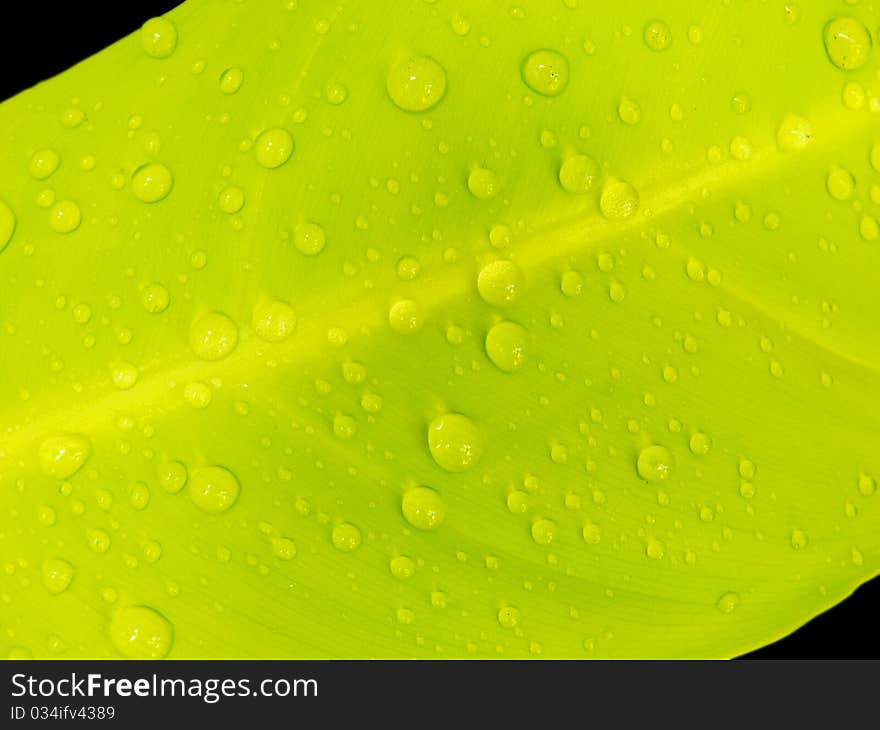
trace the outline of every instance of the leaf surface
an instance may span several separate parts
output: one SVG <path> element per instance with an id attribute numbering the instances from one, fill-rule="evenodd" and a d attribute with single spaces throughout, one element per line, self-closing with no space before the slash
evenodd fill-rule
<path id="1" fill-rule="evenodd" d="M 0 448 L 0 650 L 8 656 L 329 657 L 728 657 L 793 630 L 878 573 L 880 382 L 877 218 L 880 213 L 880 151 L 876 3 L 637 2 L 602 8 L 584 0 L 517 2 L 189 2 L 74 68 L 1 105 L 0 393 L 3 403 Z"/>

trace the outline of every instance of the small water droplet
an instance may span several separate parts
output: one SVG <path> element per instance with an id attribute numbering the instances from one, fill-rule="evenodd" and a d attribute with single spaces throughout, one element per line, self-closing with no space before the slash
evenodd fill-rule
<path id="1" fill-rule="evenodd" d="M 785 116 L 777 132 L 777 144 L 780 150 L 786 152 L 790 152 L 800 150 L 806 147 L 809 143 L 813 133 L 811 123 L 805 118 L 801 116 L 793 114 Z"/>
<path id="2" fill-rule="evenodd" d="M 808 535 L 802 530 L 797 528 L 792 530 L 790 539 L 792 547 L 796 550 L 800 550 L 806 547 L 808 543 Z"/>
<path id="3" fill-rule="evenodd" d="M 492 171 L 482 167 L 476 166 L 470 172 L 467 182 L 468 188 L 472 195 L 480 200 L 486 201 L 494 199 L 498 195 L 499 185 L 498 176 Z"/>
<path id="4" fill-rule="evenodd" d="M 185 465 L 178 461 L 168 461 L 160 464 L 157 469 L 157 476 L 160 486 L 167 492 L 172 494 L 177 493 L 183 488 L 187 480 L 187 470 Z"/>
<path id="5" fill-rule="evenodd" d="M 520 612 L 518 608 L 509 605 L 505 605 L 499 609 L 497 616 L 498 621 L 501 626 L 506 629 L 512 629 L 519 625 L 520 619 Z"/>
<path id="6" fill-rule="evenodd" d="M 690 450 L 696 455 L 700 455 L 700 456 L 708 454 L 712 446 L 711 438 L 706 433 L 698 432 L 692 435 L 689 442 Z"/>
<path id="7" fill-rule="evenodd" d="M 242 208 L 245 202 L 244 193 L 242 189 L 236 186 L 228 186 L 221 191 L 218 197 L 218 205 L 221 210 L 228 214 L 233 214 L 239 212 Z"/>
<path id="8" fill-rule="evenodd" d="M 221 91 L 225 94 L 235 94 L 239 89 L 243 81 L 243 73 L 241 69 L 236 67 L 230 67 L 223 71 L 219 79 L 219 84 Z"/>
<path id="9" fill-rule="evenodd" d="M 169 305 L 170 301 L 170 296 L 166 287 L 158 283 L 147 285 L 143 290 L 141 296 L 141 301 L 144 308 L 147 312 L 156 314 L 165 311 Z"/>
<path id="10" fill-rule="evenodd" d="M 662 51 L 668 48 L 672 41 L 672 35 L 668 25 L 663 20 L 654 20 L 646 25 L 644 32 L 644 41 L 648 48 L 654 51 Z"/>
<path id="11" fill-rule="evenodd" d="M 275 536 L 271 540 L 272 553 L 278 558 L 285 561 L 293 559 L 296 555 L 297 551 L 294 541 L 289 538 Z"/>
<path id="12" fill-rule="evenodd" d="M 60 163 L 60 158 L 57 152 L 51 149 L 48 148 L 39 150 L 32 155 L 29 165 L 29 172 L 35 179 L 42 180 L 51 176 L 57 168 Z"/>
<path id="13" fill-rule="evenodd" d="M 734 592 L 726 592 L 720 597 L 716 603 L 716 606 L 721 613 L 726 614 L 731 614 L 738 606 L 740 602 L 740 598 L 738 594 Z"/>
<path id="14" fill-rule="evenodd" d="M 545 518 L 539 518 L 532 523 L 531 530 L 531 534 L 534 541 L 541 545 L 550 545 L 554 540 L 557 533 L 557 526 L 553 521 Z"/>

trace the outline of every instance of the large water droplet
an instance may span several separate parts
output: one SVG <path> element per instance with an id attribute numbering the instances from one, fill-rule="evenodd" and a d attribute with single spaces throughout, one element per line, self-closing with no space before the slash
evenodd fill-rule
<path id="1" fill-rule="evenodd" d="M 238 328 L 230 318 L 223 314 L 216 312 L 212 312 L 202 316 L 194 322 L 191 328 L 189 340 L 191 348 L 198 357 L 205 360 L 213 361 L 225 358 L 235 349 L 238 339 Z"/>
<path id="2" fill-rule="evenodd" d="M 428 445 L 435 462 L 442 468 L 451 472 L 461 472 L 473 467 L 479 460 L 485 448 L 485 440 L 482 431 L 466 416 L 456 413 L 446 413 L 435 418 L 428 427 Z"/>
<path id="3" fill-rule="evenodd" d="M 523 274 L 517 265 L 507 260 L 497 260 L 484 265 L 478 274 L 477 285 L 480 296 L 490 305 L 501 307 L 511 304 L 516 301 L 524 287 L 525 282 Z"/>
<path id="4" fill-rule="evenodd" d="M 494 365 L 504 372 L 513 372 L 521 368 L 525 360 L 528 341 L 528 333 L 523 327 L 512 322 L 504 321 L 494 325 L 487 334 L 485 342 L 485 347 L 487 355 Z"/>
<path id="5" fill-rule="evenodd" d="M 392 66 L 389 71 L 386 84 L 388 93 L 394 104 L 403 110 L 413 112 L 423 112 L 433 107 L 444 97 L 447 82 L 445 69 L 433 58 L 423 56 L 403 60 Z"/>
<path id="6" fill-rule="evenodd" d="M 209 466 L 193 470 L 189 480 L 188 495 L 196 506 L 207 513 L 216 514 L 226 511 L 234 504 L 238 496 L 240 489 L 238 479 L 228 470 L 219 466 Z"/>
<path id="7" fill-rule="evenodd" d="M 284 164 L 290 157 L 294 148 L 294 142 L 289 132 L 281 128 L 272 128 L 264 131 L 258 136 L 254 145 L 254 151 L 256 159 L 261 166 L 268 169 L 274 169 Z"/>
<path id="8" fill-rule="evenodd" d="M 296 326 L 297 320 L 296 313 L 290 305 L 280 301 L 269 301 L 258 304 L 254 309 L 252 321 L 254 329 L 258 336 L 269 342 L 279 342 L 284 340 L 292 334 Z"/>
<path id="9" fill-rule="evenodd" d="M 667 480 L 673 471 L 675 463 L 672 453 L 664 447 L 659 445 L 650 445 L 641 450 L 637 462 L 637 470 L 639 475 L 648 482 L 661 482 Z"/>
<path id="10" fill-rule="evenodd" d="M 839 17 L 829 22 L 824 29 L 824 44 L 829 58 L 835 66 L 846 71 L 861 68 L 869 60 L 872 44 L 870 33 L 861 22 L 851 17 Z"/>
<path id="11" fill-rule="evenodd" d="M 149 56 L 159 59 L 168 58 L 174 51 L 177 44 L 177 32 L 175 26 L 169 19 L 162 17 L 157 17 L 148 20 L 141 26 L 141 39 L 142 47 Z"/>
<path id="12" fill-rule="evenodd" d="M 42 578 L 43 584 L 49 593 L 57 595 L 66 591 L 73 579 L 74 575 L 74 568 L 69 562 L 56 558 L 46 560 L 42 567 Z"/>
<path id="13" fill-rule="evenodd" d="M 532 52 L 527 56 L 523 63 L 521 71 L 523 80 L 533 91 L 546 96 L 555 96 L 563 92 L 568 82 L 569 76 L 569 71 L 567 59 L 556 51 L 545 49 Z"/>
<path id="14" fill-rule="evenodd" d="M 52 478 L 65 479 L 71 476 L 81 468 L 91 453 L 91 444 L 86 436 L 75 434 L 67 434 L 47 438 L 40 444 L 38 455 L 40 466 L 43 472 Z"/>
<path id="15" fill-rule="evenodd" d="M 132 179 L 132 189 L 135 196 L 140 200 L 147 203 L 155 203 L 165 198 L 171 191 L 173 184 L 173 178 L 169 169 L 161 163 L 151 163 L 140 166 L 134 173 Z"/>
<path id="16" fill-rule="evenodd" d="M 173 642 L 173 626 L 162 614 L 147 606 L 128 606 L 117 611 L 112 618 L 110 629 L 111 640 L 116 649 L 125 657 L 135 659 L 162 659 L 169 653 Z"/>
<path id="17" fill-rule="evenodd" d="M 403 496 L 401 505 L 402 513 L 409 524 L 420 530 L 434 530 L 443 522 L 446 512 L 445 505 L 440 495 L 434 490 L 427 487 L 417 487 L 407 491 Z"/>

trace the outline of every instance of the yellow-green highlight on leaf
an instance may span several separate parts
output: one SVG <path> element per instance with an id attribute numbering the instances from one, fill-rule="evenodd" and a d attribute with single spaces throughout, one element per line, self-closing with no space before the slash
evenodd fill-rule
<path id="1" fill-rule="evenodd" d="M 193 0 L 65 73 L 0 105 L 0 396 L 0 655 L 49 657 L 728 657 L 776 639 L 837 602 L 880 571 L 880 307 L 877 300 L 880 200 L 880 10 L 874 2 L 637 2 L 601 7 L 585 0 L 458 1 Z"/>

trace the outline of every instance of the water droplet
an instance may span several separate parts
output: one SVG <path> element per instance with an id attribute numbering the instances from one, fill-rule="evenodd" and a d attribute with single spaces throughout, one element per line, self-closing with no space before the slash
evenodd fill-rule
<path id="1" fill-rule="evenodd" d="M 234 214 L 241 210 L 244 204 L 244 193 L 242 189 L 236 186 L 228 186 L 221 191 L 218 197 L 218 204 L 221 210 L 228 214 Z"/>
<path id="2" fill-rule="evenodd" d="M 86 436 L 74 434 L 67 434 L 47 438 L 40 445 L 38 455 L 40 466 L 43 472 L 48 476 L 59 479 L 65 479 L 71 476 L 81 468 L 91 453 L 91 444 Z"/>
<path id="3" fill-rule="evenodd" d="M 509 605 L 505 605 L 499 609 L 497 616 L 498 621 L 501 626 L 506 629 L 513 629 L 519 624 L 520 618 L 520 612 L 518 608 Z"/>
<path id="4" fill-rule="evenodd" d="M 275 556 L 282 560 L 291 560 L 296 556 L 297 550 L 294 541 L 285 537 L 273 537 L 271 540 L 272 551 Z"/>
<path id="5" fill-rule="evenodd" d="M 582 536 L 585 542 L 589 544 L 597 544 L 601 542 L 601 529 L 596 523 L 588 522 L 584 524 L 582 531 Z"/>
<path id="6" fill-rule="evenodd" d="M 634 125 L 640 121 L 641 117 L 640 106 L 634 101 L 625 96 L 621 98 L 618 107 L 618 116 L 625 124 Z"/>
<path id="7" fill-rule="evenodd" d="M 646 544 L 645 552 L 648 557 L 655 560 L 658 560 L 663 558 L 665 554 L 665 544 L 661 541 L 651 537 Z"/>
<path id="8" fill-rule="evenodd" d="M 637 470 L 639 475 L 648 482 L 661 482 L 667 480 L 674 469 L 675 463 L 672 453 L 663 446 L 655 445 L 650 445 L 641 450 L 637 462 Z"/>
<path id="9" fill-rule="evenodd" d="M 457 413 L 446 413 L 434 419 L 428 427 L 428 443 L 431 454 L 437 464 L 442 468 L 451 472 L 461 472 L 473 467 L 479 460 L 485 448 L 485 441 L 483 433 L 468 417 Z"/>
<path id="10" fill-rule="evenodd" d="M 211 466 L 194 469 L 190 476 L 188 488 L 188 496 L 198 508 L 210 514 L 217 514 L 225 511 L 232 507 L 238 496 L 240 488 L 237 478 L 227 469 L 219 466 Z"/>
<path id="11" fill-rule="evenodd" d="M 165 198 L 171 191 L 173 184 L 173 178 L 169 169 L 161 163 L 149 163 L 137 168 L 132 177 L 132 189 L 135 196 L 140 200 L 147 203 L 155 203 Z"/>
<path id="12" fill-rule="evenodd" d="M 197 319 L 192 325 L 189 339 L 190 347 L 198 357 L 205 360 L 214 361 L 225 358 L 235 349 L 238 339 L 238 329 L 235 323 L 227 316 L 218 312 L 211 312 Z"/>
<path id="13" fill-rule="evenodd" d="M 156 17 L 146 21 L 141 28 L 141 42 L 143 48 L 149 56 L 159 59 L 168 58 L 174 51 L 177 44 L 177 32 L 173 23 L 165 17 Z"/>
<path id="14" fill-rule="evenodd" d="M 853 70 L 862 67 L 869 60 L 872 44 L 870 33 L 861 22 L 851 17 L 839 17 L 829 22 L 824 29 L 824 42 L 826 51 L 831 62 L 837 67 L 844 70 Z"/>
<path id="15" fill-rule="evenodd" d="M 277 300 L 262 302 L 254 308 L 252 320 L 254 330 L 259 337 L 270 342 L 279 342 L 284 340 L 292 334 L 296 326 L 297 320 L 296 313 L 290 305 Z"/>
<path id="16" fill-rule="evenodd" d="M 342 523 L 337 525 L 333 529 L 331 539 L 334 547 L 343 552 L 350 552 L 356 549 L 360 546 L 362 539 L 360 529 L 352 523 Z"/>
<path id="17" fill-rule="evenodd" d="M 209 386 L 202 382 L 194 381 L 185 386 L 183 392 L 183 397 L 193 408 L 202 409 L 208 406 L 212 399 L 212 392 Z"/>
<path id="18" fill-rule="evenodd" d="M 141 297 L 142 305 L 147 312 L 154 313 L 160 313 L 166 310 L 170 302 L 169 291 L 161 284 L 155 283 L 147 286 L 143 289 Z"/>
<path id="19" fill-rule="evenodd" d="M 343 439 L 351 439 L 357 432 L 357 422 L 352 416 L 340 413 L 334 414 L 333 425 L 333 432 L 336 437 Z"/>
<path id="20" fill-rule="evenodd" d="M 661 20 L 655 20 L 647 24 L 644 30 L 644 41 L 648 48 L 654 51 L 662 51 L 669 47 L 672 41 L 672 37 L 671 32 L 667 24 Z"/>
<path id="21" fill-rule="evenodd" d="M 494 247 L 500 249 L 508 247 L 511 244 L 513 235 L 511 230 L 508 226 L 501 224 L 496 224 L 491 227 L 489 234 L 490 244 Z M 878 158 L 880 158 L 880 145 L 878 145 Z"/>
<path id="22" fill-rule="evenodd" d="M 111 620 L 110 635 L 114 647 L 125 657 L 135 659 L 162 659 L 170 652 L 173 640 L 173 626 L 160 612 L 146 606 L 128 606 L 117 611 Z"/>
<path id="23" fill-rule="evenodd" d="M 328 103 L 335 105 L 340 105 L 347 99 L 347 89 L 343 84 L 336 82 L 329 82 L 325 89 L 325 97 Z"/>
<path id="24" fill-rule="evenodd" d="M 421 266 L 418 260 L 413 257 L 407 256 L 401 258 L 397 264 L 397 274 L 400 279 L 410 281 L 418 277 L 421 270 Z"/>
<path id="25" fill-rule="evenodd" d="M 859 225 L 859 232 L 862 238 L 867 241 L 876 241 L 880 235 L 880 225 L 874 217 L 866 214 L 861 217 Z"/>
<path id="26" fill-rule="evenodd" d="M 493 199 L 497 196 L 499 188 L 499 181 L 497 176 L 493 171 L 477 166 L 472 169 L 468 178 L 467 184 L 470 191 L 477 199 L 485 201 Z"/>
<path id="27" fill-rule="evenodd" d="M 87 536 L 87 544 L 92 551 L 98 554 L 106 553 L 110 549 L 111 543 L 111 539 L 109 535 L 106 531 L 99 529 L 93 529 L 88 531 Z"/>
<path id="28" fill-rule="evenodd" d="M 526 355 L 526 349 L 528 341 L 528 332 L 522 327 L 512 322 L 503 321 L 496 324 L 490 329 L 486 336 L 485 347 L 487 355 L 494 365 L 504 372 L 513 372 L 519 370 L 524 363 Z"/>
<path id="29" fill-rule="evenodd" d="M 219 79 L 219 84 L 221 91 L 225 94 L 234 94 L 239 90 L 243 81 L 243 73 L 241 69 L 236 67 L 230 67 L 223 71 Z"/>
<path id="30" fill-rule="evenodd" d="M 826 183 L 829 194 L 834 198 L 841 201 L 846 200 L 853 194 L 855 186 L 855 182 L 852 175 L 847 170 L 840 168 L 833 168 L 828 176 Z"/>
<path id="31" fill-rule="evenodd" d="M 535 51 L 528 55 L 523 63 L 521 72 L 523 80 L 533 91 L 546 96 L 556 96 L 563 92 L 568 82 L 569 72 L 567 59 L 556 51 L 544 49 Z"/>
<path id="32" fill-rule="evenodd" d="M 806 547 L 808 543 L 808 537 L 804 531 L 800 529 L 793 529 L 790 538 L 792 547 L 796 550 L 800 550 Z"/>
<path id="33" fill-rule="evenodd" d="M 696 455 L 707 455 L 711 449 L 712 445 L 711 439 L 706 433 L 697 432 L 692 435 L 689 442 L 690 450 Z"/>
<path id="34" fill-rule="evenodd" d="M 402 513 L 409 524 L 420 530 L 434 530 L 443 522 L 446 512 L 446 507 L 440 495 L 434 490 L 427 487 L 417 487 L 407 491 L 403 496 L 401 505 Z"/>
<path id="35" fill-rule="evenodd" d="M 283 165 L 290 157 L 294 148 L 294 142 L 289 132 L 281 128 L 274 128 L 263 131 L 257 138 L 254 145 L 254 150 L 257 161 L 263 168 L 273 169 Z"/>
<path id="36" fill-rule="evenodd" d="M 609 181 L 602 190 L 600 201 L 600 209 L 607 220 L 621 220 L 631 217 L 639 207 L 639 194 L 632 185 L 624 181 Z"/>
<path id="37" fill-rule="evenodd" d="M 404 580 L 412 577 L 415 573 L 416 566 L 414 561 L 410 558 L 406 556 L 398 556 L 391 559 L 389 566 L 393 576 L 399 579 Z"/>
<path id="38" fill-rule="evenodd" d="M 0 251 L 5 249 L 12 237 L 16 223 L 15 215 L 9 206 L 0 200 Z"/>
<path id="39" fill-rule="evenodd" d="M 534 541 L 541 545 L 548 545 L 552 543 L 556 536 L 557 530 L 556 524 L 551 520 L 544 518 L 539 518 L 532 523 L 531 530 L 531 534 Z"/>
<path id="40" fill-rule="evenodd" d="M 172 494 L 177 493 L 183 488 L 187 480 L 187 470 L 185 465 L 178 461 L 169 461 L 160 464 L 157 469 L 157 476 L 160 486 L 167 492 Z"/>
<path id="41" fill-rule="evenodd" d="M 421 329 L 424 323 L 423 317 L 420 307 L 416 301 L 409 299 L 404 299 L 397 302 L 390 307 L 388 316 L 389 324 L 394 331 L 400 334 L 411 334 Z"/>
<path id="42" fill-rule="evenodd" d="M 46 561 L 42 567 L 42 579 L 44 587 L 48 590 L 48 592 L 55 595 L 60 594 L 67 590 L 73 579 L 75 570 L 69 562 L 61 559 L 54 558 Z"/>
<path id="43" fill-rule="evenodd" d="M 81 222 L 81 212 L 77 204 L 68 200 L 57 202 L 51 209 L 49 215 L 49 223 L 52 229 L 59 233 L 64 234 L 69 233 L 77 229 Z"/>
<path id="44" fill-rule="evenodd" d="M 574 194 L 584 194 L 592 191 L 597 186 L 601 170 L 598 164 L 593 158 L 586 155 L 577 154 L 567 157 L 561 165 L 559 173 L 559 181 L 565 191 Z"/>
<path id="45" fill-rule="evenodd" d="M 60 156 L 53 150 L 48 148 L 36 151 L 33 155 L 29 164 L 29 172 L 35 179 L 42 180 L 51 176 L 57 168 L 60 163 Z"/>
<path id="46" fill-rule="evenodd" d="M 403 110 L 411 112 L 420 112 L 428 110 L 438 104 L 445 94 L 447 82 L 445 70 L 435 59 L 425 56 L 406 59 L 397 63 L 390 68 L 386 83 L 387 93 L 396 106 Z"/>
<path id="47" fill-rule="evenodd" d="M 740 598 L 738 594 L 734 592 L 726 592 L 720 597 L 716 603 L 716 606 L 721 613 L 730 614 L 739 606 Z"/>
<path id="48" fill-rule="evenodd" d="M 304 255 L 311 256 L 319 254 L 324 248 L 326 241 L 326 236 L 323 228 L 317 223 L 306 222 L 297 224 L 294 230 L 294 243 L 297 249 Z"/>
<path id="49" fill-rule="evenodd" d="M 871 476 L 862 472 L 859 476 L 858 485 L 859 492 L 864 496 L 872 496 L 876 491 L 877 487 L 876 480 Z"/>
<path id="50" fill-rule="evenodd" d="M 786 152 L 796 151 L 805 148 L 810 141 L 813 133 L 811 123 L 805 118 L 799 115 L 789 114 L 783 120 L 777 132 L 777 144 L 780 150 Z"/>
<path id="51" fill-rule="evenodd" d="M 150 494 L 148 486 L 143 482 L 135 482 L 131 487 L 129 495 L 129 502 L 136 510 L 143 510 L 148 506 L 150 499 Z"/>
<path id="52" fill-rule="evenodd" d="M 138 377 L 138 369 L 133 365 L 129 363 L 119 363 L 113 368 L 112 375 L 112 382 L 117 389 L 123 390 L 127 390 L 131 388 L 136 384 Z"/>
<path id="53" fill-rule="evenodd" d="M 525 284 L 524 275 L 517 265 L 507 260 L 497 260 L 484 265 L 478 274 L 477 287 L 480 295 L 485 302 L 493 306 L 501 307 L 511 304 L 517 300 Z"/>

